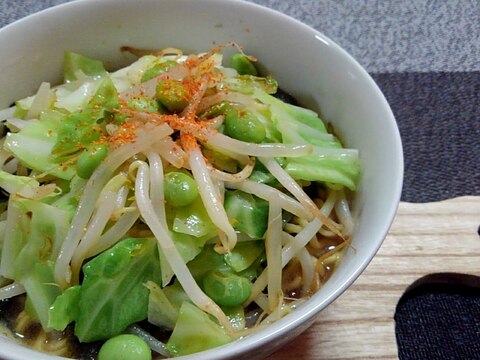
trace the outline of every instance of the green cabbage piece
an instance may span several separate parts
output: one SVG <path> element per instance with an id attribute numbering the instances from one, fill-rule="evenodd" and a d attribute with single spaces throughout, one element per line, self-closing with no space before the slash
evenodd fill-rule
<path id="1" fill-rule="evenodd" d="M 77 75 L 79 71 L 88 76 L 96 78 L 102 77 L 106 75 L 107 73 L 102 62 L 73 52 L 64 52 L 64 82 L 67 83 L 78 79 Z"/>
<path id="2" fill-rule="evenodd" d="M 35 189 L 39 187 L 39 183 L 34 179 L 30 177 L 26 176 L 21 176 L 13 175 L 7 172 L 0 170 L 0 187 L 4 190 L 10 194 L 21 193 L 21 194 L 31 192 L 35 190 Z"/>
<path id="3" fill-rule="evenodd" d="M 245 329 L 246 323 L 245 312 L 243 306 L 239 305 L 241 306 L 229 307 L 223 307 L 222 309 L 232 325 L 233 328 L 238 331 Z"/>
<path id="4" fill-rule="evenodd" d="M 79 306 L 81 286 L 79 285 L 75 285 L 65 290 L 62 294 L 58 296 L 48 310 L 48 322 L 47 327 L 60 331 L 63 331 L 67 325 L 74 321 L 79 316 Z"/>
<path id="5" fill-rule="evenodd" d="M 50 261 L 43 263 L 36 263 L 31 269 L 21 282 L 26 291 L 27 297 L 28 308 L 32 316 L 40 321 L 41 324 L 44 329 L 48 330 L 49 310 L 50 307 L 61 293 L 60 289 L 54 280 L 54 262 Z"/>
<path id="6" fill-rule="evenodd" d="M 5 232 L 3 238 L 1 265 L 0 271 L 4 277 L 15 281 L 25 286 L 28 307 L 33 317 L 39 320 L 44 329 L 49 329 L 48 322 L 48 314 L 49 308 L 61 291 L 55 283 L 53 274 L 54 262 L 58 255 L 62 243 L 68 231 L 70 215 L 66 212 L 44 203 L 37 201 L 18 198 L 10 201 L 7 220 L 5 224 Z"/>
<path id="7" fill-rule="evenodd" d="M 224 254 L 225 261 L 236 273 L 240 273 L 250 267 L 255 261 L 263 252 L 265 248 L 263 241 L 246 241 L 237 244 L 233 250 L 228 253 Z"/>
<path id="8" fill-rule="evenodd" d="M 329 184 L 338 184 L 355 191 L 360 169 L 358 158 L 358 152 L 343 148 L 341 142 L 327 131 L 325 125 L 315 112 L 301 107 L 288 104 L 276 98 L 257 88 L 253 94 L 254 98 L 269 106 L 270 118 L 276 129 L 281 134 L 282 142 L 289 143 L 311 144 L 313 148 L 313 153 L 306 156 L 286 158 L 285 170 L 296 180 L 318 181 Z"/>
<path id="9" fill-rule="evenodd" d="M 224 272 L 231 272 L 232 270 L 225 260 L 224 256 L 216 252 L 213 245 L 206 245 L 200 253 L 200 254 L 187 264 L 189 270 L 196 281 L 200 282 L 203 277 L 210 271 L 214 271 L 216 270 Z"/>
<path id="10" fill-rule="evenodd" d="M 171 285 L 164 287 L 163 289 L 153 282 L 149 281 L 146 285 L 149 290 L 150 290 L 148 308 L 148 321 L 155 325 L 169 329 L 173 329 L 177 320 L 181 304 L 186 301 L 190 301 L 187 295 L 180 284 L 176 281 Z"/>
<path id="11" fill-rule="evenodd" d="M 278 88 L 278 84 L 276 80 L 270 76 L 264 77 L 259 77 L 251 75 L 240 75 L 235 77 L 226 79 L 222 82 L 221 86 L 233 91 L 248 94 L 252 94 L 257 88 L 262 90 L 269 94 L 276 93 Z"/>
<path id="12" fill-rule="evenodd" d="M 167 343 L 167 348 L 173 356 L 179 356 L 186 355 L 214 348 L 231 342 L 234 339 L 228 335 L 224 329 L 207 314 L 189 302 L 184 302 L 180 309 L 178 318 L 174 330 Z"/>
<path id="13" fill-rule="evenodd" d="M 248 278 L 252 281 L 257 277 L 259 272 L 263 269 L 262 263 L 264 259 L 264 248 L 263 241 L 246 241 L 237 244 L 235 248 L 230 253 L 224 254 L 219 254 L 214 250 L 214 246 L 209 244 L 205 245 L 204 249 L 191 261 L 187 265 L 192 275 L 196 281 L 200 283 L 205 275 L 210 271 L 229 272 Z"/>
<path id="14" fill-rule="evenodd" d="M 73 177 L 75 170 L 70 166 L 61 166 L 51 158 L 51 153 L 57 141 L 57 133 L 63 117 L 60 113 L 51 111 L 42 114 L 39 120 L 31 120 L 28 125 L 17 133 L 8 133 L 4 143 L 4 148 L 9 151 L 26 166 L 40 173 L 49 173 L 59 178 L 69 180 Z"/>
<path id="15" fill-rule="evenodd" d="M 192 204 L 182 207 L 168 207 L 166 212 L 169 229 L 173 229 L 169 233 L 185 263 L 187 263 L 196 257 L 202 250 L 207 241 L 217 235 L 217 228 L 211 221 L 200 198 L 198 198 Z M 160 251 L 160 260 L 162 275 L 162 283 L 164 286 L 168 284 L 174 275 L 170 266 L 162 251 Z"/>
<path id="16" fill-rule="evenodd" d="M 216 226 L 212 222 L 206 210 L 200 197 L 199 197 L 191 204 L 183 207 L 179 207 L 171 210 L 174 214 L 172 226 L 172 230 L 175 232 L 190 235 L 196 237 L 212 236 L 217 230 Z"/>
<path id="17" fill-rule="evenodd" d="M 85 149 L 93 142 L 98 141 L 102 136 L 106 134 L 105 127 L 106 120 L 114 119 L 111 114 L 114 109 L 119 107 L 119 102 L 118 93 L 110 77 L 105 77 L 101 82 L 94 95 L 83 109 L 72 113 L 66 117 L 58 127 L 57 132 L 57 138 L 51 152 L 54 159 L 58 162 L 66 161 L 72 156 Z"/>
<path id="18" fill-rule="evenodd" d="M 31 273 L 37 263 L 44 264 L 49 260 L 54 261 L 58 255 L 62 243 L 66 236 L 70 225 L 69 221 L 71 215 L 66 211 L 38 201 L 19 198 L 11 201 L 10 200 L 3 246 L 0 271 L 2 275 L 23 284 L 23 279 Z"/>
<path id="19" fill-rule="evenodd" d="M 148 314 L 148 304 L 149 290 L 143 285 L 149 281 L 160 283 L 161 278 L 157 244 L 155 238 L 129 238 L 121 241 L 111 248 L 92 259 L 83 266 L 84 279 L 81 285 L 79 307 L 79 314 L 76 320 L 75 329 L 75 334 L 81 342 L 89 342 L 108 339 L 123 332 L 129 325 L 146 319 Z"/>
<path id="20" fill-rule="evenodd" d="M 65 210 L 70 216 L 72 218 L 77 209 L 79 202 L 86 184 L 87 180 L 83 179 L 76 175 L 68 182 L 63 190 L 63 193 L 54 200 L 51 205 L 59 209 Z"/>
<path id="21" fill-rule="evenodd" d="M 234 228 L 246 234 L 251 238 L 258 239 L 263 238 L 268 226 L 268 213 L 269 209 L 268 202 L 253 195 L 239 190 L 233 191 L 226 191 L 224 205 L 226 212 Z"/>

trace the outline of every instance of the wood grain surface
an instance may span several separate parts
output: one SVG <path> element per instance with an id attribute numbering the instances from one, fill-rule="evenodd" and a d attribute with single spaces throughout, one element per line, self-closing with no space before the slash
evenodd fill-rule
<path id="1" fill-rule="evenodd" d="M 408 287 L 417 280 L 427 275 L 435 273 L 461 273 L 480 276 L 480 197 L 462 197 L 433 203 L 401 203 L 396 217 L 388 235 L 379 252 L 364 272 L 346 292 L 320 314 L 313 326 L 289 344 L 269 357 L 268 360 L 317 359 L 398 359 L 393 317 L 398 301 Z M 456 246 L 461 241 L 462 247 Z"/>

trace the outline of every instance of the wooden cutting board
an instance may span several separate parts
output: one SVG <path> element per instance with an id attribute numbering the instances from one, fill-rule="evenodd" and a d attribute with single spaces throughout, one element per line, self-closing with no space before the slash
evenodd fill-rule
<path id="1" fill-rule="evenodd" d="M 364 272 L 350 288 L 333 303 L 320 313 L 314 325 L 289 344 L 269 357 L 268 360 L 315 359 L 398 359 L 393 317 L 397 303 L 407 288 L 418 279 L 433 273 L 460 273 L 480 276 L 480 197 L 461 197 L 439 202 L 418 204 L 410 203 L 401 203 L 396 217 L 388 235 L 378 253 Z M 455 246 L 461 242 L 462 246 Z"/>

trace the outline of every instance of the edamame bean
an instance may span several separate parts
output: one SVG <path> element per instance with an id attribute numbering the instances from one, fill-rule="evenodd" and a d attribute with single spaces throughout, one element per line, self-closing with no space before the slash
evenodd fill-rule
<path id="1" fill-rule="evenodd" d="M 105 145 L 96 145 L 85 151 L 81 154 L 77 161 L 77 173 L 81 178 L 88 179 L 99 165 L 105 158 L 108 154 L 108 147 Z"/>
<path id="2" fill-rule="evenodd" d="M 222 306 L 236 306 L 241 304 L 248 299 L 251 294 L 251 284 L 247 278 L 226 272 L 215 271 L 211 271 L 203 278 L 203 289 L 208 296 L 218 304 Z"/>
<path id="3" fill-rule="evenodd" d="M 231 61 L 231 67 L 235 69 L 241 75 L 252 75 L 256 76 L 258 73 L 256 68 L 253 63 L 249 60 L 247 56 L 239 53 L 237 53 L 232 56 Z"/>
<path id="4" fill-rule="evenodd" d="M 181 81 L 170 79 L 164 79 L 166 80 L 161 80 L 157 83 L 156 92 L 156 97 L 159 102 L 163 105 L 171 112 L 181 112 L 187 105 L 190 98 L 190 92 L 188 88 Z"/>
<path id="5" fill-rule="evenodd" d="M 136 335 L 128 334 L 120 334 L 106 341 L 102 346 L 98 354 L 98 360 L 151 360 L 152 358 L 151 350 L 145 341 Z"/>
<path id="6" fill-rule="evenodd" d="M 180 172 L 170 172 L 165 175 L 164 188 L 165 198 L 167 202 L 171 205 L 176 207 L 185 206 L 190 204 L 197 198 L 198 194 L 198 187 L 194 179 L 190 176 L 184 173 Z"/>
<path id="7" fill-rule="evenodd" d="M 250 111 L 241 109 L 242 110 L 231 108 L 226 112 L 224 122 L 224 133 L 229 136 L 238 140 L 255 143 L 259 143 L 263 141 L 266 136 L 265 128 L 258 118 Z"/>
<path id="8" fill-rule="evenodd" d="M 171 60 L 168 60 L 163 62 L 154 65 L 145 71 L 143 75 L 142 74 L 141 82 L 144 82 L 156 77 L 157 76 L 164 72 L 168 69 L 177 65 L 178 65 L 176 61 Z"/>

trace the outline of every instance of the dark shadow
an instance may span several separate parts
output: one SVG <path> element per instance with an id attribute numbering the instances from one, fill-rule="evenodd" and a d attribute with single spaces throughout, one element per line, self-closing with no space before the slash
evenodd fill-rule
<path id="1" fill-rule="evenodd" d="M 395 326 L 399 356 L 400 360 L 449 359 L 480 359 L 480 277 L 469 275 L 453 273 L 438 273 L 425 276 L 412 284 L 399 301 L 395 313 Z"/>

